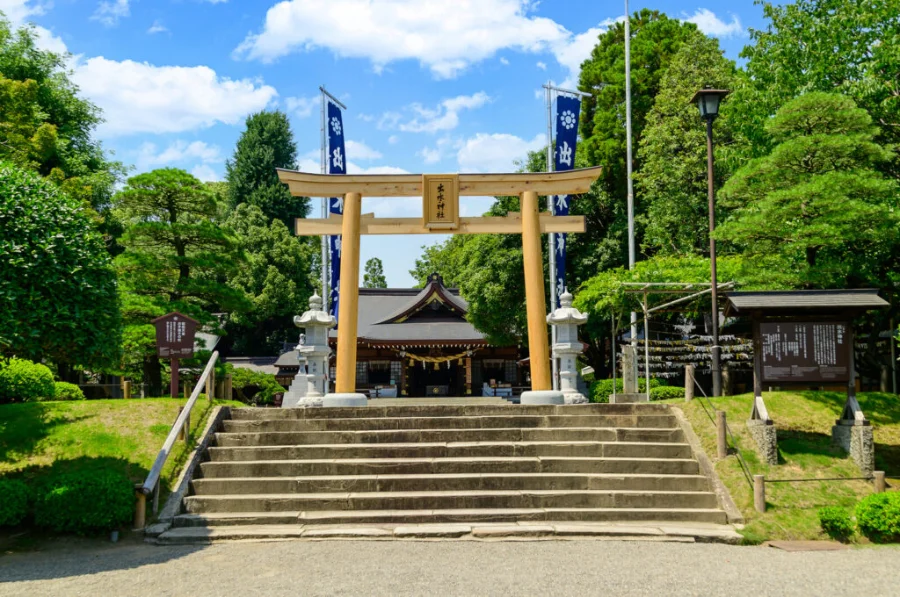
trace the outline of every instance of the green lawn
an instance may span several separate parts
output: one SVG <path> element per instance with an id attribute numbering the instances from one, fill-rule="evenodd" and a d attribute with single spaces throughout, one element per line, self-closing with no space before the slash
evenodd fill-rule
<path id="1" fill-rule="evenodd" d="M 741 452 L 752 474 L 763 474 L 768 479 L 858 477 L 862 474 L 842 449 L 831 446 L 831 427 L 840 415 L 846 396 L 836 392 L 775 392 L 764 394 L 764 400 L 778 432 L 779 465 L 771 466 L 761 463 L 755 452 L 755 445 L 745 425 L 751 411 L 752 398 L 751 394 L 711 399 L 715 409 L 724 410 Z M 700 399 L 685 404 L 683 400 L 669 402 L 683 409 L 726 486 L 747 520 L 743 534 L 752 542 L 770 539 L 825 539 L 819 528 L 817 509 L 826 505 L 842 506 L 851 511 L 858 500 L 872 492 L 872 485 L 864 481 L 851 481 L 767 484 L 767 512 L 761 515 L 753 507 L 753 493 L 735 455 L 715 463 L 715 425 Z M 857 396 L 862 409 L 874 427 L 876 469 L 887 472 L 889 486 L 900 487 L 900 398 L 892 394 L 863 393 Z"/>
<path id="2" fill-rule="evenodd" d="M 136 482 L 143 481 L 177 416 L 179 407 L 186 403 L 185 399 L 96 400 L 59 402 L 44 402 L 0 405 L 0 476 L 9 476 L 36 483 L 43 477 L 54 472 L 100 468 L 112 468 L 123 472 Z M 188 453 L 184 442 L 177 442 L 162 475 L 164 487 L 168 488 L 175 480 Z M 192 415 L 192 443 L 202 430 L 211 411 L 210 404 L 202 398 L 197 402 Z M 218 401 L 214 404 L 241 405 L 236 402 Z"/>

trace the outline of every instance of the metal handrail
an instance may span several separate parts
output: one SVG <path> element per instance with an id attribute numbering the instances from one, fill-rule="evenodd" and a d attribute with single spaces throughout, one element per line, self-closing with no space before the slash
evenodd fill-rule
<path id="1" fill-rule="evenodd" d="M 158 487 L 161 474 L 171 452 L 172 447 L 188 421 L 192 410 L 202 390 L 207 379 L 211 373 L 218 358 L 219 354 L 216 350 L 211 356 L 190 397 L 172 427 L 144 483 L 135 489 L 145 496 L 155 492 L 158 498 Z M 158 500 L 154 499 L 154 514 L 158 508 Z"/>

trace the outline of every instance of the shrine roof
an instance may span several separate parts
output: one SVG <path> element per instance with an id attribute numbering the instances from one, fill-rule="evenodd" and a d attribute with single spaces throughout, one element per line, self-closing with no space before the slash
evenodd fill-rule
<path id="1" fill-rule="evenodd" d="M 767 315 L 840 314 L 850 312 L 861 312 L 889 306 L 888 302 L 878 296 L 878 289 L 840 289 L 836 290 L 801 290 L 746 292 L 731 292 L 726 295 L 725 316 L 747 315 L 756 312 Z"/>

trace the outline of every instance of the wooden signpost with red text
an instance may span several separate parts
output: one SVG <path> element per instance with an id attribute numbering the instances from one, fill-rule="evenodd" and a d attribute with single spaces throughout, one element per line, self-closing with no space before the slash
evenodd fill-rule
<path id="1" fill-rule="evenodd" d="M 195 320 L 176 311 L 152 320 L 156 330 L 157 353 L 159 358 L 171 358 L 171 374 L 170 393 L 172 398 L 179 397 L 179 359 L 189 358 L 193 356 L 196 329 L 200 323 Z"/>

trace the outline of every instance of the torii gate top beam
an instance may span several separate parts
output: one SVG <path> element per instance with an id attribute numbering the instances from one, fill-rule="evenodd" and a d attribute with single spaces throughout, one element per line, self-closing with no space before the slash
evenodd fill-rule
<path id="1" fill-rule="evenodd" d="M 422 174 L 388 174 L 342 175 L 317 174 L 277 168 L 280 181 L 287 184 L 293 196 L 331 197 L 354 193 L 369 197 L 410 197 L 423 196 Z M 601 175 L 602 166 L 558 172 L 491 174 L 459 174 L 459 196 L 516 196 L 525 191 L 533 191 L 541 195 L 560 195 L 581 194 L 589 191 L 592 183 Z"/>

